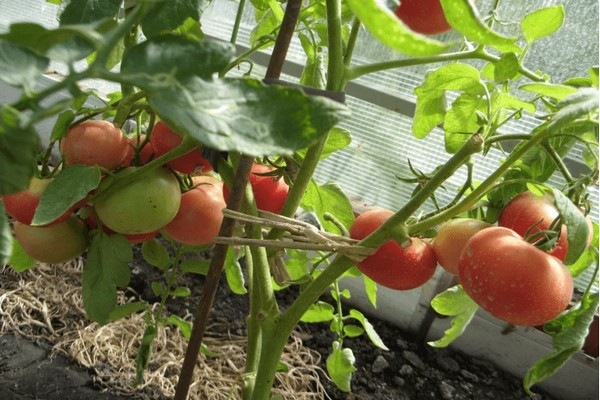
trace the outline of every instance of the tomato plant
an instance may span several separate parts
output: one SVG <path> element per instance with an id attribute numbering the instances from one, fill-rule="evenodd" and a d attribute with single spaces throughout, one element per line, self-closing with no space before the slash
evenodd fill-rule
<path id="1" fill-rule="evenodd" d="M 559 217 L 559 213 L 553 203 L 552 195 L 547 193 L 543 196 L 538 196 L 530 192 L 523 192 L 515 197 L 505 206 L 500 215 L 498 225 L 509 228 L 513 230 L 522 236 L 529 235 L 533 235 L 537 232 L 549 230 L 554 221 Z M 568 250 L 567 231 L 566 225 L 561 225 L 558 239 L 555 243 L 549 250 L 550 254 L 564 261 Z"/>
<path id="2" fill-rule="evenodd" d="M 441 5 L 439 0 L 402 0 L 395 11 L 396 16 L 412 30 L 418 33 L 429 35 L 440 34 L 452 30 L 446 19 Z"/>
<path id="3" fill-rule="evenodd" d="M 570 272 L 559 260 L 527 242 L 517 233 L 507 228 L 499 227 L 491 227 L 474 234 L 462 251 L 459 261 L 459 280 L 464 289 L 476 303 L 496 317 L 516 325 L 533 326 L 541 325 L 555 318 L 568 307 L 573 293 L 573 282 Z"/>
<path id="4" fill-rule="evenodd" d="M 129 145 L 128 151 L 123 161 L 123 165 L 127 167 L 132 166 L 132 161 L 137 163 L 134 165 L 143 165 L 150 161 L 154 156 L 154 150 L 151 142 L 146 140 L 146 135 L 142 134 L 143 135 L 135 135 L 128 139 Z"/>
<path id="5" fill-rule="evenodd" d="M 181 199 L 179 184 L 173 174 L 162 168 L 157 168 L 146 173 L 137 179 L 95 200 L 94 209 L 101 222 L 113 231 L 124 234 L 141 234 L 153 232 L 162 228 L 174 218 L 178 211 Z M 121 169 L 114 177 L 107 177 L 99 187 L 100 191 L 104 190 L 111 191 L 110 186 L 120 178 L 126 176 L 134 171 L 135 167 Z"/>
<path id="6" fill-rule="evenodd" d="M 183 138 L 175 132 L 163 121 L 160 121 L 153 127 L 150 139 L 152 146 L 157 156 L 163 155 L 176 147 L 182 142 Z M 210 163 L 203 157 L 200 148 L 195 148 L 189 152 L 168 162 L 167 165 L 177 171 L 188 174 L 194 173 L 209 172 L 213 170 Z"/>
<path id="7" fill-rule="evenodd" d="M 419 238 L 409 238 L 410 243 L 403 247 L 392 240 L 380 246 L 376 252 L 357 264 L 358 268 L 367 276 L 382 286 L 397 290 L 407 290 L 416 288 L 427 282 L 434 274 L 437 264 L 434 251 L 429 243 Z M 380 227 L 387 219 L 393 215 L 392 211 L 381 209 L 367 211 L 360 215 L 352 225 L 349 232 L 351 237 L 359 240 L 363 239 Z"/>
<path id="8" fill-rule="evenodd" d="M 166 225 L 163 229 L 170 237 L 181 243 L 188 245 L 196 246 L 209 244 L 213 242 L 219 231 L 223 217 L 221 210 L 227 206 L 223 197 L 222 182 L 210 176 L 195 176 L 192 180 L 194 187 L 181 195 L 181 203 L 177 214 L 173 220 Z"/>
<path id="9" fill-rule="evenodd" d="M 465 218 L 458 218 L 447 221 L 440 226 L 434 239 L 432 245 L 434 251 L 438 262 L 445 270 L 453 274 L 458 274 L 458 262 L 460 255 L 468 240 L 476 233 L 483 229 L 491 226 L 490 224 L 480 220 Z"/>
<path id="10" fill-rule="evenodd" d="M 72 215 L 65 220 L 51 226 L 44 226 L 42 227 L 32 226 L 19 222 L 15 222 L 14 228 L 14 232 L 16 239 L 21 245 L 24 251 L 31 257 L 38 261 L 48 263 L 63 263 L 71 260 L 81 255 L 86 249 L 88 244 L 84 223 L 76 217 Z"/>
<path id="11" fill-rule="evenodd" d="M 108 121 L 102 120 L 87 120 L 70 128 L 67 132 L 66 136 L 60 141 L 60 150 L 65 160 L 68 165 L 81 164 L 89 166 L 96 165 L 112 171 L 122 165 L 129 148 L 128 140 L 123 134 L 121 130 Z"/>

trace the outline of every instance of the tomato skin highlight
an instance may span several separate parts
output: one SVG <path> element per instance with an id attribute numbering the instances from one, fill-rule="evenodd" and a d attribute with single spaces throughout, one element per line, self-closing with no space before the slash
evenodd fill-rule
<path id="1" fill-rule="evenodd" d="M 573 291 L 573 281 L 570 273 L 561 261 L 527 242 L 517 233 L 510 229 L 502 227 L 489 227 L 473 235 L 463 250 L 459 262 L 459 281 L 467 293 L 476 303 L 495 317 L 516 325 L 529 326 L 541 325 L 555 318 L 568 307 Z"/>
<path id="2" fill-rule="evenodd" d="M 214 178 L 207 176 L 194 176 L 193 181 L 194 185 L 199 185 L 181 195 L 181 204 L 178 212 L 174 219 L 168 224 L 163 229 L 170 237 L 183 244 L 195 246 L 204 245 L 212 243 L 219 232 L 223 217 L 222 210 L 227 206 L 223 197 L 222 182 Z"/>
<path id="3" fill-rule="evenodd" d="M 129 147 L 128 140 L 119 128 L 115 127 L 111 122 L 102 120 L 87 120 L 69 129 L 66 136 L 60 141 L 60 150 L 65 160 L 67 165 L 82 164 L 88 166 L 99 166 L 111 170 L 117 169 L 123 162 L 127 154 Z"/>
<path id="4" fill-rule="evenodd" d="M 447 32 L 452 29 L 445 17 L 439 0 L 401 0 L 399 5 L 394 14 L 413 31 L 425 35 L 433 35 Z"/>
<path id="5" fill-rule="evenodd" d="M 161 229 L 173 219 L 177 213 L 180 203 L 181 195 L 178 181 L 172 173 L 165 169 L 160 167 L 146 173 L 140 177 L 105 197 L 101 197 L 94 205 L 96 213 L 102 224 L 114 231 L 124 235 L 150 233 Z M 113 177 L 107 177 L 98 188 L 102 190 L 112 183 Z M 129 174 L 136 167 L 130 167 L 117 172 L 116 176 Z"/>
<path id="6" fill-rule="evenodd" d="M 503 209 L 499 217 L 498 225 L 504 227 L 511 229 L 524 237 L 528 229 L 535 225 L 536 227 L 530 230 L 530 234 L 543 230 L 548 230 L 554 219 L 558 217 L 559 213 L 553 203 L 553 197 L 547 192 L 542 198 L 530 192 L 524 192 L 511 199 Z M 565 259 L 568 249 L 567 226 L 562 224 L 560 236 L 553 249 L 548 252 L 562 261 Z"/>
<path id="7" fill-rule="evenodd" d="M 491 226 L 490 224 L 480 220 L 467 218 L 458 218 L 447 221 L 441 225 L 434 240 L 433 238 L 432 246 L 439 264 L 448 272 L 454 274 L 458 274 L 458 261 L 461 253 L 468 240 L 476 233 L 483 229 Z"/>
<path id="8" fill-rule="evenodd" d="M 358 269 L 377 283 L 385 287 L 396 290 L 409 290 L 424 285 L 433 275 L 437 266 L 437 262 L 433 249 L 429 243 L 418 238 L 411 238 L 411 244 L 404 248 L 392 240 L 379 247 L 375 254 L 369 256 L 357 264 Z M 359 240 L 363 239 L 374 231 L 393 215 L 391 211 L 383 209 L 374 209 L 366 212 L 358 216 L 350 228 L 350 237 Z"/>
<path id="9" fill-rule="evenodd" d="M 154 126 L 151 133 L 150 140 L 156 156 L 157 157 L 167 153 L 179 145 L 184 139 L 175 132 L 162 121 L 158 121 Z M 209 161 L 204 158 L 199 148 L 196 148 L 191 151 L 168 162 L 167 165 L 176 171 L 187 174 L 212 172 L 212 167 Z"/>
<path id="10" fill-rule="evenodd" d="M 85 226 L 83 222 L 74 215 L 70 215 L 68 219 L 57 224 L 42 227 L 32 226 L 18 222 L 14 223 L 14 231 L 16 239 L 21 245 L 24 251 L 31 257 L 41 262 L 54 264 L 67 262 L 79 256 L 86 250 L 88 245 Z"/>
<path id="11" fill-rule="evenodd" d="M 35 212 L 41 197 L 48 184 L 53 180 L 52 178 L 44 179 L 33 177 L 30 182 L 28 189 L 20 192 L 2 196 L 2 200 L 4 204 L 6 213 L 12 217 L 17 221 L 24 224 L 31 225 Z M 79 202 L 64 213 L 64 214 L 52 222 L 43 226 L 50 226 L 65 221 L 79 204 Z"/>

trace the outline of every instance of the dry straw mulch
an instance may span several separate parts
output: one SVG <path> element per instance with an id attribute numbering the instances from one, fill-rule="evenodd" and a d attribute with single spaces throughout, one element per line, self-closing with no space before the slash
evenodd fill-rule
<path id="1" fill-rule="evenodd" d="M 113 392 L 141 399 L 164 399 L 173 397 L 181 363 L 185 355 L 186 343 L 181 333 L 175 328 L 161 328 L 153 344 L 152 357 L 144 376 L 144 383 L 134 387 L 136 354 L 145 328 L 143 315 L 137 314 L 103 326 L 90 322 L 85 316 L 81 294 L 81 259 L 70 263 L 58 265 L 41 264 L 26 272 L 18 274 L 8 267 L 0 271 L 0 335 L 11 332 L 31 339 L 48 341 L 53 347 L 54 352 L 62 352 L 79 364 L 95 371 L 95 380 L 102 387 Z M 194 382 L 190 390 L 189 399 L 239 399 L 245 361 L 245 337 L 229 334 L 217 334 L 227 329 L 209 329 L 204 342 L 218 357 L 207 357 L 201 354 L 194 372 Z M 302 346 L 301 340 L 294 336 L 290 341 L 281 361 L 289 367 L 286 373 L 278 373 L 273 394 L 281 396 L 285 399 L 321 399 L 326 396 L 319 380 L 319 354 Z M 120 292 L 120 302 L 130 301 Z"/>

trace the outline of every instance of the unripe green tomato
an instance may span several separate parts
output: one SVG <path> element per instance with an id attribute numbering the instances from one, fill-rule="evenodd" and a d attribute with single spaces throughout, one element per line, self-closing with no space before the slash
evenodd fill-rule
<path id="1" fill-rule="evenodd" d="M 126 234 L 137 234 L 153 232 L 159 230 L 169 223 L 176 215 L 180 205 L 181 195 L 179 184 L 174 175 L 164 168 L 157 168 L 146 173 L 106 196 L 101 196 L 94 205 L 97 216 L 104 225 L 117 233 Z M 115 177 L 107 177 L 98 189 L 103 191 L 114 181 Z M 116 174 L 116 177 L 130 174 L 135 168 L 124 168 Z"/>
<path id="2" fill-rule="evenodd" d="M 49 226 L 32 226 L 18 222 L 14 223 L 14 231 L 16 239 L 21 245 L 24 251 L 31 257 L 41 262 L 50 263 L 63 263 L 71 260 L 82 254 L 86 249 L 88 244 L 84 222 L 72 214 L 69 218 L 62 222 Z"/>

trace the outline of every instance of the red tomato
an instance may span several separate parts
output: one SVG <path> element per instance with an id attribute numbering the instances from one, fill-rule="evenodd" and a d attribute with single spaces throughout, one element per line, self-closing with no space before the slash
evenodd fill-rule
<path id="1" fill-rule="evenodd" d="M 15 219 L 15 220 L 24 224 L 31 225 L 35 211 L 39 203 L 42 194 L 48 185 L 52 180 L 52 178 L 44 179 L 33 177 L 28 188 L 24 191 L 3 196 L 2 198 L 5 208 L 6 213 Z M 65 221 L 71 215 L 75 208 L 78 208 L 80 203 L 78 203 L 65 212 L 64 214 L 49 224 L 44 226 L 48 226 Z"/>
<path id="2" fill-rule="evenodd" d="M 129 145 L 127 154 L 123 162 L 124 166 L 128 167 L 130 166 L 136 150 L 140 144 L 144 143 L 146 136 L 142 134 L 139 137 L 136 135 L 128 139 Z M 153 158 L 154 154 L 154 150 L 151 142 L 147 142 L 139 151 L 139 161 L 137 165 L 144 165 Z"/>
<path id="3" fill-rule="evenodd" d="M 121 130 L 108 121 L 98 120 L 87 120 L 70 128 L 60 144 L 60 150 L 65 160 L 67 165 L 81 164 L 89 166 L 97 165 L 109 170 L 113 170 L 119 167 L 123 162 L 127 154 L 129 147 L 127 138 L 122 134 Z"/>
<path id="4" fill-rule="evenodd" d="M 77 257 L 83 253 L 87 247 L 87 240 L 86 231 L 83 222 L 72 214 L 67 220 L 52 226 L 38 227 L 16 222 L 14 226 L 14 232 L 17 240 L 21 245 L 24 251 L 31 257 L 41 262 L 50 263 L 64 263 Z"/>
<path id="5" fill-rule="evenodd" d="M 459 281 L 469 296 L 481 307 L 497 318 L 517 325 L 532 326 L 541 325 L 557 317 L 569 304 L 573 291 L 573 282 L 570 273 L 561 261 L 527 242 L 518 234 L 510 229 L 502 227 L 491 227 L 474 234 L 463 250 L 459 262 Z"/>
<path id="6" fill-rule="evenodd" d="M 462 250 L 469 239 L 476 233 L 483 229 L 491 226 L 490 224 L 476 219 L 462 218 L 459 218 L 447 221 L 441 225 L 432 243 L 432 246 L 439 264 L 446 270 L 453 274 L 458 274 L 458 261 Z"/>
<path id="7" fill-rule="evenodd" d="M 178 213 L 172 221 L 164 227 L 164 231 L 172 238 L 181 243 L 195 246 L 208 244 L 213 242 L 219 231 L 223 217 L 222 210 L 226 205 L 223 195 L 222 182 L 214 178 L 207 176 L 196 176 L 192 178 L 194 185 L 199 185 L 181 195 L 181 202 Z"/>
<path id="8" fill-rule="evenodd" d="M 168 127 L 162 120 L 154 125 L 150 138 L 156 157 L 163 155 L 179 145 L 182 142 L 183 138 Z M 167 165 L 176 171 L 187 174 L 207 172 L 213 171 L 210 163 L 203 157 L 199 148 L 197 148 L 185 154 L 168 162 Z"/>
<path id="9" fill-rule="evenodd" d="M 429 243 L 417 238 L 411 238 L 411 244 L 404 249 L 394 241 L 390 241 L 379 247 L 376 253 L 366 258 L 357 265 L 364 274 L 382 286 L 397 290 L 407 290 L 419 287 L 428 281 L 434 274 L 437 264 L 434 251 Z M 368 211 L 358 216 L 350 228 L 350 236 L 355 239 L 362 240 L 382 225 L 393 214 L 390 210 L 377 209 Z"/>
<path id="10" fill-rule="evenodd" d="M 401 0 L 399 6 L 395 11 L 396 16 L 412 30 L 420 34 L 431 35 L 443 33 L 452 30 L 445 17 L 439 0 Z"/>
<path id="11" fill-rule="evenodd" d="M 271 176 L 262 176 L 256 174 L 265 174 L 274 171 L 274 168 L 268 166 L 255 163 L 252 167 L 249 179 L 254 195 L 257 208 L 269 212 L 278 214 L 283 207 L 289 191 L 289 187 L 282 178 Z M 225 200 L 228 201 L 229 197 L 229 190 L 224 184 L 223 191 Z"/>
<path id="12" fill-rule="evenodd" d="M 547 192 L 543 197 L 539 197 L 530 192 L 524 192 L 514 197 L 502 210 L 497 225 L 509 228 L 513 230 L 522 236 L 526 234 L 527 230 L 535 225 L 536 227 L 531 230 L 530 234 L 534 233 L 540 230 L 547 230 L 555 218 L 559 217 L 559 212 L 553 204 L 553 196 Z M 564 224 L 561 229 L 560 237 L 555 246 L 549 253 L 562 261 L 565 259 L 568 249 L 567 228 Z"/>

